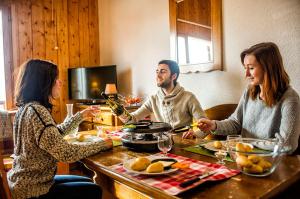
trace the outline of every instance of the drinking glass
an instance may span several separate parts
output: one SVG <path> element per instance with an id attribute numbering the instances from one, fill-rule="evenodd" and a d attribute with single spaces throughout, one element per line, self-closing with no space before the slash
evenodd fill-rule
<path id="1" fill-rule="evenodd" d="M 226 148 L 229 153 L 230 148 L 232 148 L 236 146 L 236 143 L 240 142 L 242 137 L 241 135 L 228 135 L 226 141 Z"/>
<path id="2" fill-rule="evenodd" d="M 99 110 L 98 111 L 94 111 L 92 114 L 93 116 L 93 120 L 96 121 L 103 121 L 102 115 L 101 108 L 100 106 L 93 105 L 93 107 L 97 107 Z"/>
<path id="3" fill-rule="evenodd" d="M 221 150 L 217 150 L 219 151 L 215 152 L 215 155 L 218 160 L 218 161 L 215 163 L 224 165 L 226 163 L 224 161 L 227 155 L 227 151 Z"/>
<path id="4" fill-rule="evenodd" d="M 170 134 L 163 134 L 160 136 L 158 136 L 158 148 L 162 153 L 163 151 L 164 156 L 167 156 L 167 152 L 171 150 L 172 146 L 172 139 Z"/>

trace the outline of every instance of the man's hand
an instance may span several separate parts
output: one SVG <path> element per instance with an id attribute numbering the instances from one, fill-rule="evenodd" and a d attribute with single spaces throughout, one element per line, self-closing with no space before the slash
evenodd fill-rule
<path id="1" fill-rule="evenodd" d="M 183 134 L 182 138 L 185 139 L 194 139 L 196 137 L 194 131 L 192 129 L 188 129 L 190 130 L 184 133 Z"/>

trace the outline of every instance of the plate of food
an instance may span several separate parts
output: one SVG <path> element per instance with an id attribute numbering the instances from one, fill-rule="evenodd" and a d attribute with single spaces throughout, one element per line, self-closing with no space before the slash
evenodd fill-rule
<path id="1" fill-rule="evenodd" d="M 177 171 L 179 169 L 177 168 L 172 167 L 173 164 L 177 163 L 177 160 L 173 158 L 156 156 L 149 156 L 147 157 L 140 157 L 132 159 L 126 160 L 123 164 L 124 169 L 132 173 L 146 175 L 163 175 L 172 173 Z"/>
<path id="2" fill-rule="evenodd" d="M 71 135 L 67 135 L 63 138 L 70 143 L 75 144 L 84 144 L 92 142 L 97 142 L 102 141 L 102 138 L 101 138 L 97 136 L 91 135 L 80 134 L 74 135 L 76 134 L 69 134 Z"/>
<path id="3" fill-rule="evenodd" d="M 226 147 L 226 141 L 217 141 L 219 140 L 216 141 L 208 142 L 202 145 L 200 145 L 207 149 L 212 151 L 216 151 L 214 152 L 221 150 L 227 150 Z"/>

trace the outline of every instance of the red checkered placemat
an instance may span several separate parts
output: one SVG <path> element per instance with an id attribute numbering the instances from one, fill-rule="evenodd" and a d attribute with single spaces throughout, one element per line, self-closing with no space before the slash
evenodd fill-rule
<path id="1" fill-rule="evenodd" d="M 199 185 L 206 181 L 215 181 L 220 180 L 231 177 L 238 174 L 240 172 L 237 170 L 230 169 L 223 165 L 205 162 L 173 154 L 168 154 L 168 157 L 175 158 L 178 162 L 182 162 L 187 163 L 190 165 L 188 169 L 181 169 L 171 174 L 165 175 L 151 176 L 136 174 L 127 171 L 123 168 L 123 164 L 118 164 L 110 167 L 118 173 L 125 175 L 130 178 L 138 180 L 151 186 L 155 187 L 164 191 L 171 195 L 176 195 Z M 210 170 L 218 170 L 218 172 L 195 183 L 185 188 L 180 187 L 179 184 L 202 174 Z M 161 156 L 161 154 L 157 154 L 154 156 Z"/>

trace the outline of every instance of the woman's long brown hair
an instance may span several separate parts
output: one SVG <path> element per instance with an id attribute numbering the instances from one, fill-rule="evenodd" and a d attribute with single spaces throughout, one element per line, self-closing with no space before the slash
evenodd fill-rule
<path id="1" fill-rule="evenodd" d="M 22 106 L 27 103 L 35 101 L 39 103 L 47 108 L 52 109 L 52 105 L 49 98 L 52 96 L 52 89 L 55 84 L 55 81 L 58 77 L 58 69 L 57 65 L 47 61 L 35 59 L 33 59 L 26 62 L 20 66 L 18 77 L 16 82 L 15 93 L 15 100 L 17 106 Z"/>
<path id="2" fill-rule="evenodd" d="M 248 49 L 244 50 L 240 55 L 242 64 L 244 64 L 244 59 L 246 55 L 251 55 L 255 56 L 256 60 L 262 67 L 264 72 L 263 79 L 263 84 L 262 82 L 263 89 L 262 93 L 265 98 L 265 102 L 267 106 L 271 107 L 277 103 L 283 95 L 287 89 L 289 85 L 290 79 L 283 66 L 282 56 L 281 55 L 279 49 L 277 45 L 271 42 L 267 42 L 265 43 L 260 43 L 253 46 Z M 258 96 L 261 91 L 259 85 L 251 86 L 248 93 L 253 100 L 257 98 L 257 94 Z"/>

